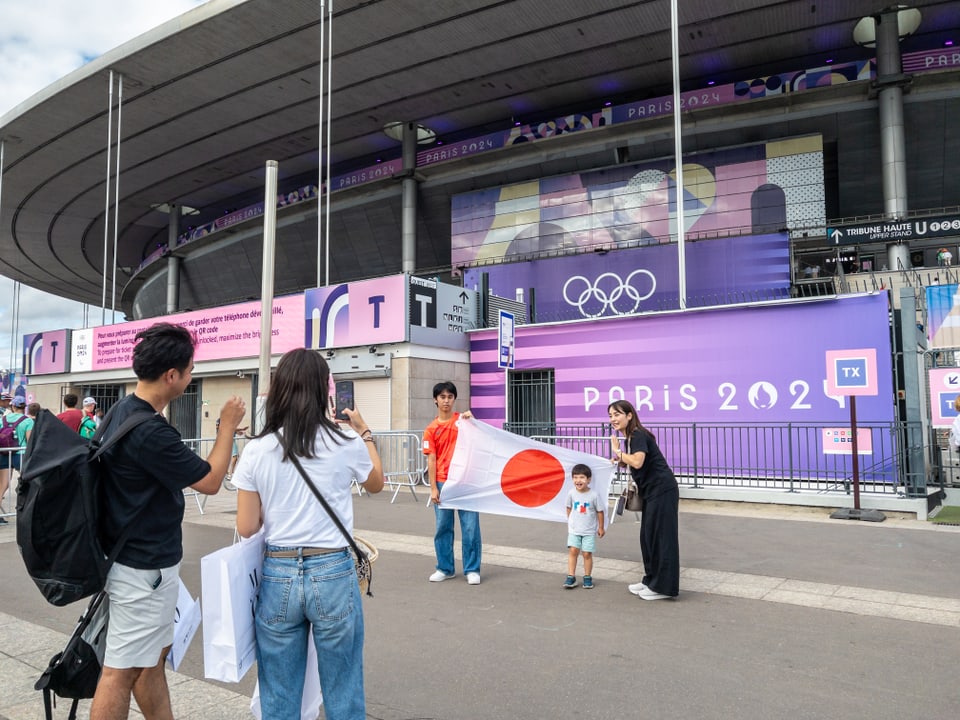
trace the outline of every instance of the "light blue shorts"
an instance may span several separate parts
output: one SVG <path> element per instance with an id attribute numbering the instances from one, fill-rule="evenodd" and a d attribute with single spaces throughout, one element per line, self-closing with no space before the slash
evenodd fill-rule
<path id="1" fill-rule="evenodd" d="M 595 549 L 596 537 L 595 535 L 584 535 L 568 534 L 568 547 L 573 547 L 581 550 L 586 553 L 593 553 Z"/>
<path id="2" fill-rule="evenodd" d="M 172 645 L 174 634 L 174 619 L 179 590 L 179 564 L 160 570 L 145 570 L 130 568 L 115 561 L 109 572 L 105 588 L 109 596 L 110 610 L 104 665 L 114 668 L 148 668 L 157 665 L 163 648 Z"/>

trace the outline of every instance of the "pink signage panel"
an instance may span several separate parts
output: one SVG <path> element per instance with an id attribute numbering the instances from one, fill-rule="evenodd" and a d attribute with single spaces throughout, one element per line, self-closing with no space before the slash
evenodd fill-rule
<path id="1" fill-rule="evenodd" d="M 314 349 L 357 346 L 407 341 L 407 307 L 406 296 L 407 280 L 405 274 L 317 288 L 304 292 L 304 303 L 302 339 L 305 347 Z"/>
<path id="2" fill-rule="evenodd" d="M 131 367 L 135 334 L 159 322 L 168 322 L 184 326 L 196 335 L 198 341 L 194 361 L 204 361 L 258 356 L 260 349 L 260 331 L 261 313 L 259 300 L 234 305 L 94 328 L 92 347 L 92 370 L 118 369 Z M 273 306 L 271 353 L 278 354 L 302 346 L 303 295 L 275 298 Z"/>
<path id="3" fill-rule="evenodd" d="M 852 455 L 853 434 L 851 428 L 822 428 L 822 445 L 824 454 L 833 455 Z M 857 455 L 873 455 L 872 440 L 872 431 L 868 428 L 857 428 Z"/>
<path id="4" fill-rule="evenodd" d="M 928 371 L 928 379 L 930 403 L 931 422 L 934 427 L 943 428 L 951 427 L 954 420 L 960 413 L 955 409 L 955 401 L 960 393 L 960 367 L 948 367 L 946 368 L 933 368 Z"/>
<path id="5" fill-rule="evenodd" d="M 23 367 L 25 375 L 37 375 L 63 373 L 70 371 L 68 342 L 70 334 L 69 330 L 65 329 L 32 334 L 24 336 L 24 350 Z"/>
<path id="6" fill-rule="evenodd" d="M 878 391 L 876 348 L 862 348 L 858 349 L 831 350 L 826 352 L 826 393 L 832 397 L 852 396 L 876 396 Z"/>

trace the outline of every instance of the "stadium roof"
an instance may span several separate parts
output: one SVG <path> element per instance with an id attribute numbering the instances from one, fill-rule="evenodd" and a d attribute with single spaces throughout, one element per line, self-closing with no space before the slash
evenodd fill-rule
<path id="1" fill-rule="evenodd" d="M 263 195 L 264 161 L 279 160 L 282 178 L 316 175 L 320 62 L 320 3 L 316 0 L 213 0 L 125 44 L 56 82 L 0 118 L 0 135 L 5 143 L 0 226 L 0 273 L 40 289 L 95 305 L 100 303 L 104 236 L 108 72 L 123 75 L 119 203 L 118 287 L 124 287 L 143 257 L 167 239 L 167 216 L 153 208 L 169 201 L 199 209 L 207 219 L 229 207 L 231 199 Z M 418 121 L 443 139 L 470 137 L 571 110 L 670 94 L 672 82 L 669 0 L 338 0 L 334 4 L 332 161 L 335 172 L 399 155 L 399 144 L 384 134 L 383 125 L 395 121 Z M 874 51 L 855 45 L 852 34 L 856 21 L 885 7 L 883 0 L 724 0 L 679 0 L 679 69 L 683 90 L 873 56 Z M 923 19 L 918 32 L 903 42 L 903 51 L 941 47 L 960 26 L 960 5 L 953 0 L 917 0 Z"/>

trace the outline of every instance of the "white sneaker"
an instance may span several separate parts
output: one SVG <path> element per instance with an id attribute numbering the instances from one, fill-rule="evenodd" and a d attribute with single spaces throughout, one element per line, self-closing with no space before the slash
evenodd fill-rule
<path id="1" fill-rule="evenodd" d="M 639 597 L 645 600 L 654 600 L 671 599 L 671 596 L 658 593 L 645 586 L 642 590 L 636 593 Z"/>
<path id="2" fill-rule="evenodd" d="M 475 572 L 471 572 L 466 574 L 467 583 L 470 585 L 478 585 L 481 583 L 481 579 L 480 574 Z"/>
<path id="3" fill-rule="evenodd" d="M 441 582 L 448 579 L 455 577 L 455 573 L 449 575 L 440 570 L 436 570 L 429 578 L 429 582 Z"/>
<path id="4" fill-rule="evenodd" d="M 645 590 L 648 588 L 641 582 L 629 585 L 628 586 L 628 591 L 633 594 L 639 595 L 641 591 Z"/>

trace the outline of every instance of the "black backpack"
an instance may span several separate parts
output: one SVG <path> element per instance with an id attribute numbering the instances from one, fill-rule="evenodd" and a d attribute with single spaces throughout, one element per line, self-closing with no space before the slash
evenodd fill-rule
<path id="1" fill-rule="evenodd" d="M 26 569 L 48 602 L 62 606 L 89 596 L 103 589 L 109 569 L 136 523 L 132 522 L 126 527 L 108 557 L 102 548 L 99 531 L 101 455 L 139 425 L 155 415 L 151 412 L 137 412 L 126 419 L 104 444 L 100 445 L 100 438 L 109 425 L 109 412 L 92 441 L 83 438 L 45 408 L 38 415 L 26 448 L 17 490 L 16 538 Z"/>
<path id="2" fill-rule="evenodd" d="M 109 597 L 102 591 L 95 595 L 77 624 L 63 651 L 54 655 L 34 687 L 43 691 L 45 714 L 46 720 L 53 720 L 54 695 L 72 700 L 68 720 L 76 720 L 79 700 L 93 698 L 101 673 L 105 651 L 108 622 Z"/>

